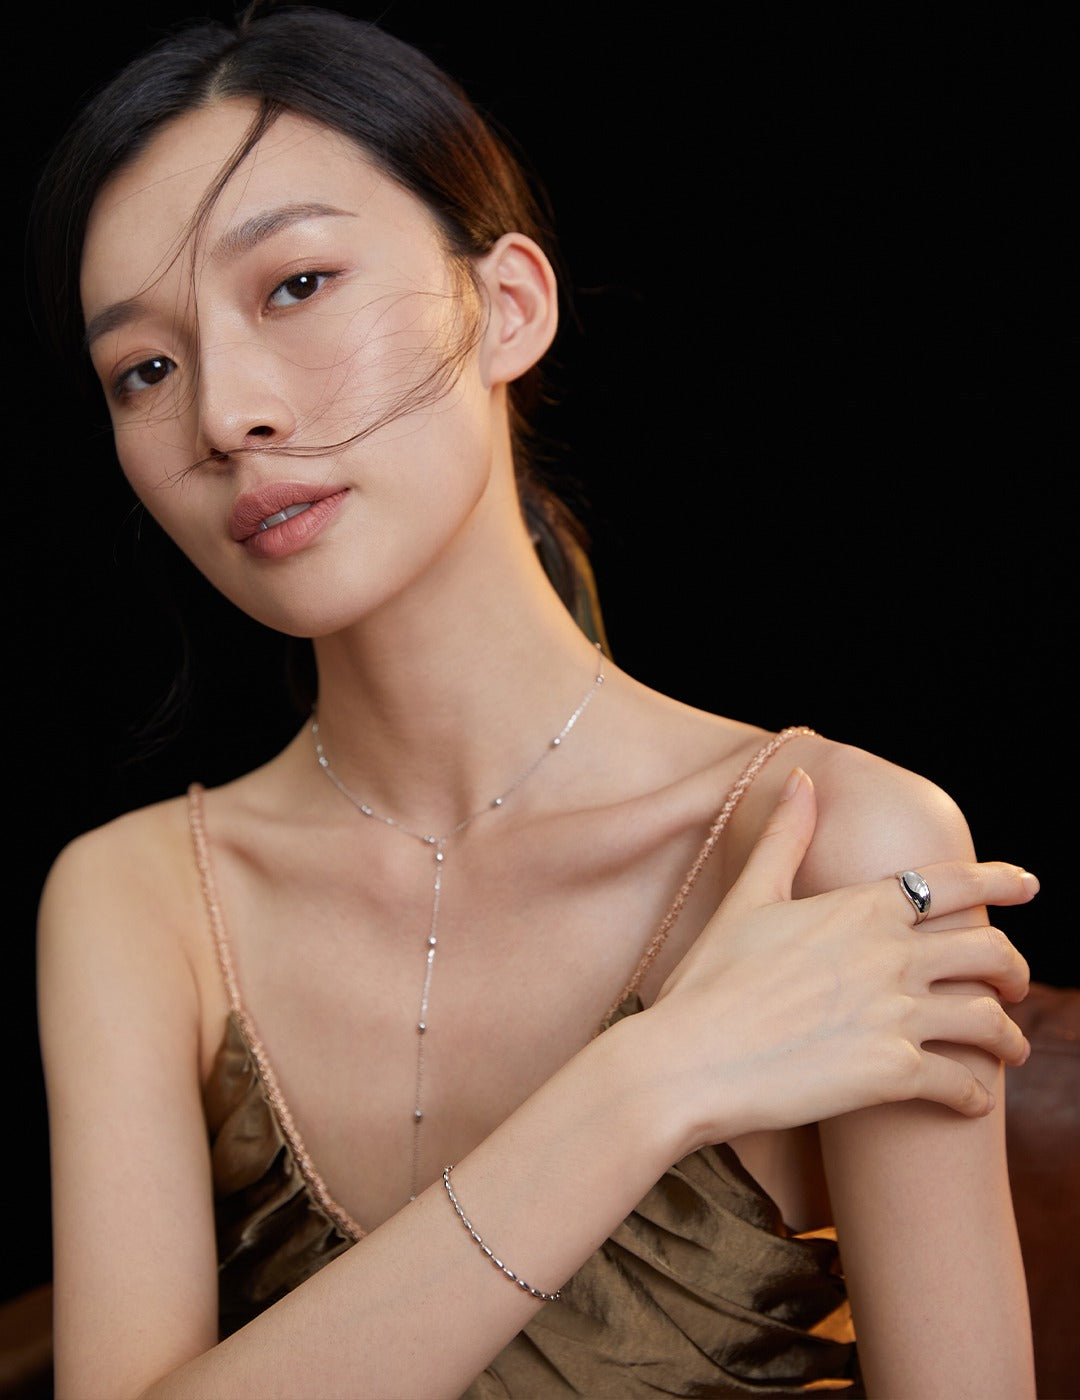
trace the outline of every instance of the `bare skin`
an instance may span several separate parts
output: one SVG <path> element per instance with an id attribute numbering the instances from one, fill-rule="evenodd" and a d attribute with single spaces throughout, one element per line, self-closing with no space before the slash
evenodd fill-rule
<path id="1" fill-rule="evenodd" d="M 528 1277 L 553 1287 L 571 1274 L 672 1162 L 702 1143 L 729 1140 L 796 1229 L 837 1222 L 872 1394 L 1019 1398 L 1033 1391 L 1023 1280 L 1004 1171 L 1000 1061 L 1022 1062 L 1027 1046 L 997 1002 L 1024 995 L 1027 969 L 987 921 L 983 905 L 1028 900 L 1038 883 L 1013 867 L 975 866 L 964 820 L 947 797 L 920 778 L 818 736 L 794 739 L 761 774 L 704 871 L 641 991 L 646 1010 L 593 1041 L 592 1033 L 638 961 L 732 782 L 767 736 L 754 727 L 687 709 L 608 665 L 604 687 L 565 742 L 498 811 L 479 818 L 448 845 L 428 1056 L 423 1181 L 454 1160 L 461 1191 Z M 540 753 L 589 685 L 596 658 L 542 578 L 516 507 L 505 386 L 545 352 L 555 327 L 552 271 L 530 240 L 507 234 L 479 266 L 484 331 L 447 393 L 344 448 L 297 460 L 274 448 L 332 439 L 366 393 L 404 394 L 421 355 L 460 328 L 461 296 L 427 214 L 337 135 L 283 116 L 211 214 L 192 263 L 173 257 L 178 231 L 251 117 L 244 104 L 222 103 L 176 121 L 101 193 L 88 233 L 82 290 L 89 323 L 114 308 L 92 350 L 110 399 L 121 464 L 149 508 L 218 588 L 265 623 L 316 637 L 322 735 L 336 772 L 377 810 L 439 833 L 480 807 Z M 207 834 L 244 997 L 324 1180 L 369 1237 L 227 1342 L 217 1345 L 213 1218 L 199 1090 L 219 1045 L 227 1009 L 180 801 L 134 813 L 78 841 L 58 860 L 42 901 L 42 1031 L 53 1126 L 59 1395 L 458 1395 L 536 1307 L 487 1267 L 434 1188 L 407 1209 L 415 1015 L 431 890 L 429 853 L 379 822 L 365 821 L 319 771 L 306 727 L 272 763 L 206 795 Z M 301 549 L 266 559 L 229 533 L 235 501 L 285 479 L 330 492 L 331 518 Z M 937 918 L 917 931 L 891 872 L 914 865 L 932 877 Z M 309 213 L 248 248 L 239 237 L 284 191 Z M 597 1139 L 640 1149 L 596 1151 Z"/>

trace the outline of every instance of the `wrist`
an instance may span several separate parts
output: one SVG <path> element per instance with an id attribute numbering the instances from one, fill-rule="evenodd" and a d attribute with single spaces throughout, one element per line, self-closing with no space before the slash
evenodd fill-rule
<path id="1" fill-rule="evenodd" d="M 618 1048 L 624 1062 L 622 1072 L 632 1084 L 636 1105 L 657 1152 L 665 1158 L 664 1169 L 702 1147 L 729 1140 L 760 1127 L 760 1114 L 746 1092 L 738 1092 L 747 1079 L 735 1052 L 727 1053 L 722 1039 L 709 1050 L 698 1039 L 686 1036 L 686 1013 L 662 1001 L 612 1027 L 609 1036 L 624 1027 L 625 1043 Z"/>
<path id="2" fill-rule="evenodd" d="M 654 1180 L 676 1162 L 708 1142 L 715 1141 L 708 1128 L 714 1116 L 704 1114 L 701 1066 L 695 1056 L 693 1062 L 681 1067 L 665 1019 L 649 1008 L 616 1023 L 593 1044 L 603 1049 L 606 1059 L 601 1072 L 612 1087 L 612 1108 L 619 1106 L 629 1140 L 641 1145 L 642 1152 L 655 1170 Z"/>

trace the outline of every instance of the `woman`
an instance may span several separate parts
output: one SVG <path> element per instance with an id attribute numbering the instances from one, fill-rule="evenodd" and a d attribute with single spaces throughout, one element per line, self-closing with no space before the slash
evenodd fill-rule
<path id="1" fill-rule="evenodd" d="M 1014 866 L 975 866 L 963 817 L 925 780 L 798 728 L 778 734 L 702 713 L 646 689 L 606 658 L 589 572 L 566 514 L 530 478 L 524 441 L 536 370 L 556 334 L 557 290 L 544 227 L 511 160 L 444 76 L 372 26 L 303 10 L 188 32 L 140 59 L 92 104 L 45 174 L 33 231 L 59 338 L 86 344 L 107 399 L 123 471 L 150 512 L 215 587 L 261 624 L 315 642 L 317 708 L 281 754 L 235 781 L 129 814 L 71 844 L 52 869 L 41 908 L 42 1034 L 53 1136 L 58 1388 L 62 1395 L 788 1394 L 815 1385 L 880 1395 L 1030 1394 L 1026 1303 L 1004 1168 L 999 1061 L 1023 1062 L 1027 1045 L 992 996 L 1021 998 L 1027 969 L 981 908 L 1026 901 L 1038 885 Z M 860 1334 L 855 1362 L 845 1292 Z"/>

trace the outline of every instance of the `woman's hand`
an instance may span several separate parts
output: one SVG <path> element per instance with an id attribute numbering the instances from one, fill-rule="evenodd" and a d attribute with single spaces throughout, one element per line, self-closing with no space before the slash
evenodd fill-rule
<path id="1" fill-rule="evenodd" d="M 1036 878 L 1010 864 L 950 861 L 921 868 L 931 891 L 933 919 L 915 927 L 915 912 L 894 876 L 800 900 L 791 897 L 793 879 L 813 835 L 816 817 L 813 787 L 806 774 L 796 769 L 741 875 L 700 937 L 668 978 L 645 1018 L 657 1036 L 669 1094 L 701 1114 L 692 1127 L 687 1150 L 747 1131 L 795 1126 L 881 1103 L 912 1099 L 934 1100 L 970 1117 L 988 1113 L 994 1103 L 989 1087 L 949 1053 L 948 1046 L 977 1046 L 1010 1064 L 1024 1063 L 1030 1047 L 997 1000 L 1021 1001 L 1028 990 L 1028 965 L 1001 932 L 991 927 L 949 927 L 949 916 L 984 905 L 1010 905 L 1028 901 L 1039 890 Z M 982 983 L 943 996 L 933 988 L 939 982 Z"/>

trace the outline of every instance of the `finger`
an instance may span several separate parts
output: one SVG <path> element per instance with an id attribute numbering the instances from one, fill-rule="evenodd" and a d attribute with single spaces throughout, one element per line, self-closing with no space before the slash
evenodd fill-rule
<path id="1" fill-rule="evenodd" d="M 1023 1032 L 992 995 L 931 995 L 921 1003 L 918 1014 L 923 1048 L 930 1042 L 942 1042 L 950 1045 L 975 1047 L 1010 1065 L 1020 1065 L 1026 1062 L 1031 1050 Z"/>
<path id="2" fill-rule="evenodd" d="M 755 908 L 765 904 L 790 900 L 793 880 L 812 838 L 816 822 L 816 800 L 812 782 L 804 770 L 795 767 L 789 775 L 776 805 L 729 896 L 735 902 L 745 901 Z"/>
<path id="3" fill-rule="evenodd" d="M 915 1089 L 910 1097 L 940 1103 L 967 1117 L 985 1116 L 994 1106 L 994 1098 L 989 1088 L 965 1065 L 943 1054 L 927 1051 L 922 1053 Z"/>
<path id="4" fill-rule="evenodd" d="M 1039 883 L 1036 877 L 1018 866 L 997 862 L 973 862 L 949 861 L 919 867 L 917 873 L 922 875 L 930 889 L 931 903 L 928 915 L 933 918 L 987 905 L 1000 906 L 1016 905 L 1030 901 L 1039 890 Z M 906 898 L 895 875 L 884 881 L 891 899 L 906 903 L 911 923 L 915 922 L 915 912 Z"/>
<path id="5" fill-rule="evenodd" d="M 1022 1001 L 1029 990 L 1030 971 L 1026 960 L 1000 930 L 990 927 L 919 931 L 925 941 L 918 951 L 919 972 L 931 981 L 973 980 L 988 984 L 1006 1000 L 1012 1002 Z"/>

